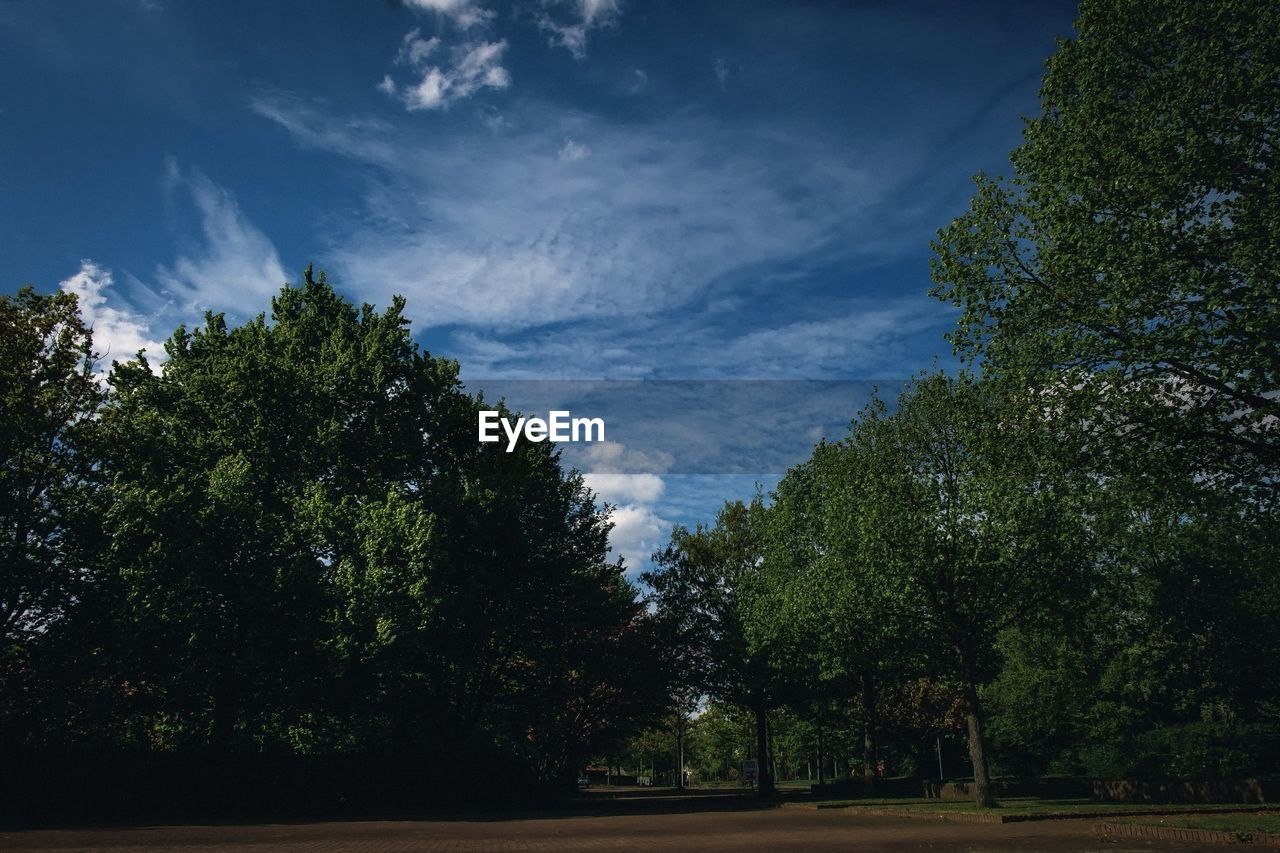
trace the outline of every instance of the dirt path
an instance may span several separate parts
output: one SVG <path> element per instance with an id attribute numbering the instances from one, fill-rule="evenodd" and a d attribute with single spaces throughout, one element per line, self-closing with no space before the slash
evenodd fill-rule
<path id="1" fill-rule="evenodd" d="M 875 850 L 988 851 L 1023 850 L 1046 851 L 1102 851 L 1193 850 L 1195 845 L 1137 841 L 1104 844 L 1093 834 L 1093 821 L 1051 821 L 997 825 L 964 824 L 889 817 L 852 816 L 833 810 L 768 809 L 747 811 L 421 821 L 409 820 L 207 826 L 169 826 L 0 832 L 0 849 L 18 851 L 79 850 L 169 850 L 189 852 L 233 849 L 247 851 L 499 851 L 673 851 L 677 850 L 740 851 L 763 849 L 821 851 Z"/>

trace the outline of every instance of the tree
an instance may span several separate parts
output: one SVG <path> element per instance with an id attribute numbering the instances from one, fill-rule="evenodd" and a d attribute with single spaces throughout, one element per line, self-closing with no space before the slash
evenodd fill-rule
<path id="1" fill-rule="evenodd" d="M 981 177 L 969 211 L 939 233 L 934 266 L 935 294 L 960 306 L 963 315 L 952 339 L 958 349 L 1002 376 L 1077 392 L 1086 413 L 1103 407 L 1120 416 L 1117 436 L 1138 447 L 1155 438 L 1208 456 L 1208 466 L 1234 470 L 1237 480 L 1272 485 L 1280 458 L 1280 327 L 1280 269 L 1277 129 L 1280 125 L 1280 8 L 1265 0 L 1133 2 L 1129 0 L 1085 0 L 1074 38 L 1062 41 L 1048 64 L 1041 95 L 1042 115 L 1027 122 L 1025 143 L 1012 154 L 1014 177 L 1009 182 Z"/>
<path id="2" fill-rule="evenodd" d="M 749 708 L 756 718 L 756 751 L 760 761 L 759 790 L 763 796 L 774 793 L 769 757 L 768 712 L 774 703 L 769 662 L 763 654 L 750 650 L 744 625 L 749 616 L 744 606 L 743 590 L 760 568 L 765 507 L 759 495 L 749 505 L 739 501 L 726 504 L 712 527 L 699 526 L 693 531 L 677 526 L 666 548 L 654 555 L 658 568 L 642 575 L 653 591 L 651 598 L 658 613 L 677 627 L 678 642 L 687 650 L 685 655 L 690 671 L 687 679 L 716 700 Z"/>
<path id="3" fill-rule="evenodd" d="M 64 292 L 46 297 L 25 286 L 16 296 L 0 296 L 0 581 L 0 640 L 6 647 L 46 629 L 64 611 L 83 566 L 72 553 L 76 541 L 66 531 L 77 506 L 83 500 L 91 464 L 83 452 L 86 434 L 103 396 L 94 372 L 96 361 L 92 346 L 92 331 L 80 319 L 76 296 Z"/>
<path id="4" fill-rule="evenodd" d="M 992 804 L 986 745 L 985 716 L 978 690 L 992 664 L 990 652 L 998 633 L 1081 587 L 1088 561 L 1080 546 L 1088 539 L 1073 521 L 1079 517 L 1042 420 L 1043 409 L 1024 399 L 1006 397 L 993 386 L 962 373 L 957 379 L 935 373 L 914 381 L 899 399 L 897 409 L 889 416 L 880 405 L 869 406 L 850 436 L 867 463 L 867 496 L 858 523 L 903 617 L 916 620 L 945 639 L 950 651 L 950 673 L 959 681 L 966 714 L 976 803 L 983 808 Z"/>
<path id="5" fill-rule="evenodd" d="M 158 372 L 143 361 L 117 365 L 102 420 L 99 467 L 109 483 L 100 508 L 108 541 L 102 557 L 113 598 L 98 609 L 113 621 L 104 655 L 114 658 L 118 740 L 174 749 L 426 754 L 441 766 L 501 768 L 540 784 L 570 787 L 581 760 L 594 749 L 610 747 L 651 716 L 664 681 L 650 672 L 655 635 L 619 563 L 607 559 L 608 518 L 577 474 L 563 470 L 553 445 L 524 443 L 514 452 L 473 440 L 477 410 L 486 404 L 461 392 L 456 363 L 424 353 L 411 338 L 400 298 L 383 312 L 349 303 L 309 269 L 300 287 L 285 287 L 265 315 L 233 329 L 217 314 L 192 333 L 181 327 L 166 344 L 169 359 Z"/>
<path id="6" fill-rule="evenodd" d="M 53 648 L 61 640 L 68 614 L 92 582 L 85 551 L 96 519 L 88 507 L 96 488 L 91 445 L 94 419 L 103 395 L 96 375 L 91 331 L 79 316 L 76 296 L 64 292 L 46 297 L 26 286 L 14 296 L 0 296 L 0 733 L 11 744 L 31 742 L 33 732 L 48 726 L 37 681 L 60 667 Z M 41 661 L 53 653 L 55 660 Z"/>
<path id="7" fill-rule="evenodd" d="M 767 516 L 765 553 L 762 570 L 751 585 L 748 602 L 752 616 L 746 627 L 754 649 L 769 649 L 781 682 L 788 686 L 792 705 L 802 710 L 856 694 L 862 729 L 862 778 L 867 791 L 874 787 L 878 771 L 878 728 L 877 693 L 882 679 L 897 678 L 909 655 L 901 642 L 903 627 L 898 621 L 870 549 L 859 532 L 857 521 L 865 495 L 865 466 L 856 443 L 820 444 L 808 461 L 791 469 L 779 484 Z"/>

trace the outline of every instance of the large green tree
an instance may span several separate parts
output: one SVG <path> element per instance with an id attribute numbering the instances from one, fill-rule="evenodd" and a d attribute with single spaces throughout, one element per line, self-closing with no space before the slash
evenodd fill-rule
<path id="1" fill-rule="evenodd" d="M 865 787 L 873 787 L 877 776 L 879 720 L 877 694 L 882 682 L 899 677 L 908 658 L 921 644 L 903 645 L 902 638 L 907 631 L 879 570 L 878 558 L 860 533 L 858 520 L 867 496 L 865 462 L 856 443 L 820 444 L 807 462 L 792 468 L 778 486 L 767 515 L 764 558 L 761 572 L 750 586 L 747 600 L 753 617 L 747 622 L 748 639 L 760 650 L 767 649 L 793 706 L 819 708 L 856 695 L 862 730 L 862 774 Z"/>
<path id="2" fill-rule="evenodd" d="M 997 387 L 962 373 L 957 379 L 938 373 L 917 379 L 904 391 L 891 415 L 878 405 L 868 407 L 850 435 L 866 462 L 867 492 L 859 518 L 860 534 L 869 544 L 887 588 L 897 600 L 897 611 L 943 638 L 949 651 L 944 672 L 958 680 L 967 720 L 975 799 L 979 807 L 992 805 L 986 741 L 985 716 L 978 689 L 995 665 L 990 652 L 998 634 L 1007 627 L 1026 623 L 1036 611 L 1078 594 L 1084 586 L 1088 564 L 1081 518 L 1051 435 L 1042 422 L 1042 409 L 1024 398 L 1007 396 Z"/>
<path id="3" fill-rule="evenodd" d="M 1012 153 L 1013 177 L 1008 181 L 980 177 L 970 210 L 939 233 L 934 267 L 935 293 L 963 309 L 954 344 L 999 374 L 1077 392 L 1083 406 L 1129 444 L 1174 440 L 1212 467 L 1233 470 L 1238 480 L 1273 483 L 1280 458 L 1280 217 L 1277 136 L 1280 113 L 1280 8 L 1267 0 L 1155 0 L 1083 0 L 1074 38 L 1063 40 L 1047 65 L 1039 116 L 1027 122 L 1024 144 Z"/>
<path id="4" fill-rule="evenodd" d="M 104 394 L 97 378 L 91 331 L 81 319 L 74 294 L 43 295 L 25 287 L 13 296 L 0 296 L 0 737 L 13 744 L 24 742 L 29 731 L 46 726 L 49 703 L 37 701 L 39 678 L 61 665 L 54 647 L 70 612 L 92 582 L 85 555 L 97 518 L 88 508 L 95 490 L 91 441 L 95 414 Z"/>
<path id="5" fill-rule="evenodd" d="M 664 689 L 654 625 L 617 561 L 608 559 L 608 514 L 550 444 L 522 443 L 514 452 L 475 441 L 476 412 L 486 403 L 463 392 L 455 363 L 424 352 L 412 339 L 401 298 L 382 311 L 351 304 L 308 268 L 299 286 L 285 286 L 265 314 L 237 327 L 212 313 L 197 329 L 179 328 L 167 342 L 163 366 L 140 359 L 116 364 L 105 401 L 92 375 L 89 342 L 69 297 L 45 298 L 23 291 L 12 314 L 15 367 L 5 415 L 31 434 L 11 456 L 15 470 L 39 473 L 51 484 L 10 503 L 28 514 L 47 495 L 46 536 L 61 536 L 58 489 L 77 482 L 72 466 L 82 452 L 97 488 L 78 493 L 93 524 L 78 537 L 74 563 L 57 549 L 32 550 L 19 592 L 45 584 L 15 624 L 40 629 L 68 599 L 76 604 L 56 638 L 65 665 L 41 668 L 45 694 L 64 698 L 25 741 L 189 751 L 432 755 L 436 767 L 489 768 L 541 783 L 568 785 L 585 756 L 616 744 L 659 712 Z M 93 423 L 92 442 L 73 446 L 68 439 L 81 423 Z M 69 599 L 65 581 L 78 573 L 92 580 Z"/>

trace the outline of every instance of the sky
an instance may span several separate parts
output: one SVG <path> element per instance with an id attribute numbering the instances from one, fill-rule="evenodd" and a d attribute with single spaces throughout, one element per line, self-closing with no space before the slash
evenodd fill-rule
<path id="1" fill-rule="evenodd" d="M 258 0 L 0 0 L 0 264 L 7 293 L 24 284 L 76 292 L 107 360 L 145 349 L 155 357 L 172 329 L 214 310 L 241 321 L 268 309 L 270 296 L 312 262 L 350 299 L 382 305 L 402 293 L 416 339 L 432 353 L 458 359 L 464 379 L 759 380 L 868 380 L 891 392 L 919 370 L 955 365 L 944 335 L 955 321 L 954 309 L 928 296 L 930 239 L 967 205 L 974 173 L 1006 174 L 1056 37 L 1071 35 L 1073 3 L 552 0 Z M 615 445 L 597 452 L 590 482 L 616 508 L 613 546 L 638 570 L 672 525 L 710 519 L 724 498 L 744 498 L 776 477 L 619 465 L 635 451 Z"/>

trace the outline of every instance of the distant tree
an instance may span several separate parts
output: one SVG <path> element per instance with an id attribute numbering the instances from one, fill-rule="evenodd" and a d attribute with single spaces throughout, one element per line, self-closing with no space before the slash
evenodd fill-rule
<path id="1" fill-rule="evenodd" d="M 726 504 L 712 527 L 674 528 L 669 544 L 654 556 L 658 567 L 642 576 L 653 591 L 651 597 L 658 613 L 678 627 L 678 640 L 686 649 L 693 683 L 714 700 L 750 709 L 755 717 L 760 794 L 771 795 L 774 791 L 769 758 L 768 710 L 776 703 L 769 662 L 764 654 L 750 650 L 743 621 L 750 617 L 744 608 L 743 591 L 761 568 L 764 504 L 759 496 L 748 505 L 739 501 Z"/>

